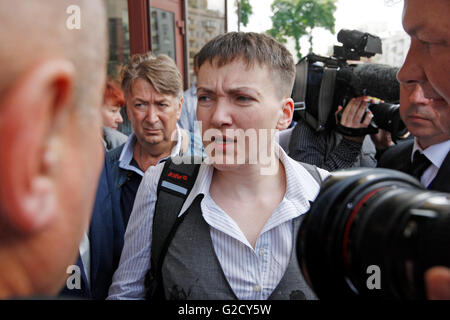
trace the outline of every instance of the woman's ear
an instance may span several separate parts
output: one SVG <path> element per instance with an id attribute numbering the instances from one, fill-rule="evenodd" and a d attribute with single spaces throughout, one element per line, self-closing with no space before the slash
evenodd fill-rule
<path id="1" fill-rule="evenodd" d="M 294 102 L 292 98 L 284 98 L 282 101 L 282 106 L 281 115 L 278 121 L 277 126 L 276 128 L 281 131 L 288 128 L 292 120 L 293 115 L 294 111 Z"/>
<path id="2" fill-rule="evenodd" d="M 33 232 L 50 222 L 57 212 L 56 193 L 53 177 L 54 170 L 58 165 L 59 149 L 56 145 L 58 129 L 56 124 L 63 113 L 67 113 L 70 105 L 75 73 L 72 62 L 64 60 L 48 60 L 38 64 L 20 77 L 0 98 L 0 144 L 2 148 L 2 154 L 0 158 L 0 180 L 2 184 L 0 191 L 0 218 L 11 227 L 22 232 Z"/>

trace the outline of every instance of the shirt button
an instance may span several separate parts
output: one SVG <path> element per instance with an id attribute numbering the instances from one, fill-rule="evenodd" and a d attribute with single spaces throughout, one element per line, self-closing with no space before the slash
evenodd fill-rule
<path id="1" fill-rule="evenodd" d="M 260 249 L 259 251 L 259 255 L 262 256 L 265 254 L 265 250 L 264 249 Z"/>
<path id="2" fill-rule="evenodd" d="M 254 286 L 254 291 L 257 292 L 261 291 L 261 286 L 257 284 L 257 285 Z"/>

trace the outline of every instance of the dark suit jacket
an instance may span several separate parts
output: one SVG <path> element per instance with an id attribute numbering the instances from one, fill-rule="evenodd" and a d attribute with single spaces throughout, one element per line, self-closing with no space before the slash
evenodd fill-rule
<path id="1" fill-rule="evenodd" d="M 86 276 L 82 267 L 81 257 L 78 257 L 77 264 L 80 268 L 82 273 L 82 279 L 81 290 L 64 288 L 60 295 L 62 298 L 76 298 L 102 300 L 106 298 L 112 281 L 112 277 L 118 265 L 123 245 L 123 239 L 125 230 L 120 212 L 113 206 L 112 201 L 113 185 L 109 177 L 110 168 L 106 160 L 103 169 L 101 173 L 97 190 L 95 202 L 88 235 L 90 246 L 90 286 L 87 286 Z"/>
<path id="2" fill-rule="evenodd" d="M 411 156 L 414 142 L 412 139 L 400 143 L 392 147 L 385 151 L 378 162 L 377 167 L 398 170 L 409 174 L 411 171 Z M 449 151 L 436 176 L 429 187 L 430 190 L 445 192 L 450 192 L 450 153 Z"/>
<path id="3" fill-rule="evenodd" d="M 123 223 L 126 230 L 126 223 L 130 217 L 126 213 L 122 212 L 121 200 L 122 194 L 122 187 L 127 180 L 128 176 L 128 171 L 120 168 L 119 165 L 119 159 L 125 144 L 120 146 L 108 152 L 107 152 L 105 161 L 110 169 L 108 173 L 108 178 L 111 183 L 113 190 L 111 197 L 112 203 L 114 207 L 119 213 L 122 218 Z"/>

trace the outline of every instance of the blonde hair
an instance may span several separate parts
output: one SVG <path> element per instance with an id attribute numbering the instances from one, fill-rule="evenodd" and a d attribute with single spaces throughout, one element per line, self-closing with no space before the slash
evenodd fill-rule
<path id="1" fill-rule="evenodd" d="M 183 92 L 183 84 L 181 75 L 174 61 L 168 56 L 163 54 L 158 56 L 156 56 L 151 52 L 140 54 L 133 55 L 129 63 L 125 65 L 121 73 L 122 83 L 122 90 L 127 98 L 131 93 L 132 86 L 135 80 L 139 79 L 143 79 L 149 82 L 158 93 L 171 95 L 181 99 Z"/>

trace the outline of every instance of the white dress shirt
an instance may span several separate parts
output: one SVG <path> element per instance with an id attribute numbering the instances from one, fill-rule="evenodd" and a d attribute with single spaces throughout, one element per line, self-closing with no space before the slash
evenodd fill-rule
<path id="1" fill-rule="evenodd" d="M 90 275 L 90 244 L 89 239 L 87 233 L 89 231 L 86 231 L 83 236 L 82 242 L 81 243 L 79 247 L 79 253 L 83 264 L 84 270 L 88 283 L 89 286 L 91 282 Z"/>
<path id="2" fill-rule="evenodd" d="M 214 249 L 226 277 L 233 291 L 239 299 L 267 299 L 277 286 L 286 270 L 291 256 L 293 231 L 292 220 L 308 211 L 310 205 L 309 201 L 313 201 L 317 195 L 320 187 L 316 181 L 303 166 L 287 156 L 285 152 L 278 146 L 280 153 L 280 159 L 286 172 L 286 192 L 283 199 L 264 226 L 258 238 L 254 250 L 234 220 L 216 204 L 210 195 L 209 190 L 214 169 L 212 165 L 202 164 L 196 182 L 180 212 L 181 216 L 192 203 L 193 199 L 199 194 L 205 195 L 201 202 L 201 208 L 203 217 L 210 227 L 210 232 Z M 125 241 L 119 266 L 114 275 L 108 299 L 145 299 L 145 288 L 144 284 L 145 276 L 150 266 L 150 260 L 153 216 L 155 207 L 157 186 L 163 167 L 163 163 L 149 169 L 145 174 L 138 191 L 133 209 L 125 235 Z M 327 171 L 318 169 L 323 179 L 328 175 Z"/>
<path id="3" fill-rule="evenodd" d="M 412 152 L 411 157 L 411 163 L 416 150 L 425 155 L 430 161 L 432 163 L 423 173 L 420 180 L 425 187 L 429 187 L 432 182 L 436 176 L 441 166 L 447 155 L 450 150 L 450 139 L 443 142 L 430 146 L 424 150 L 419 146 L 416 138 L 414 138 L 414 143 Z"/>

